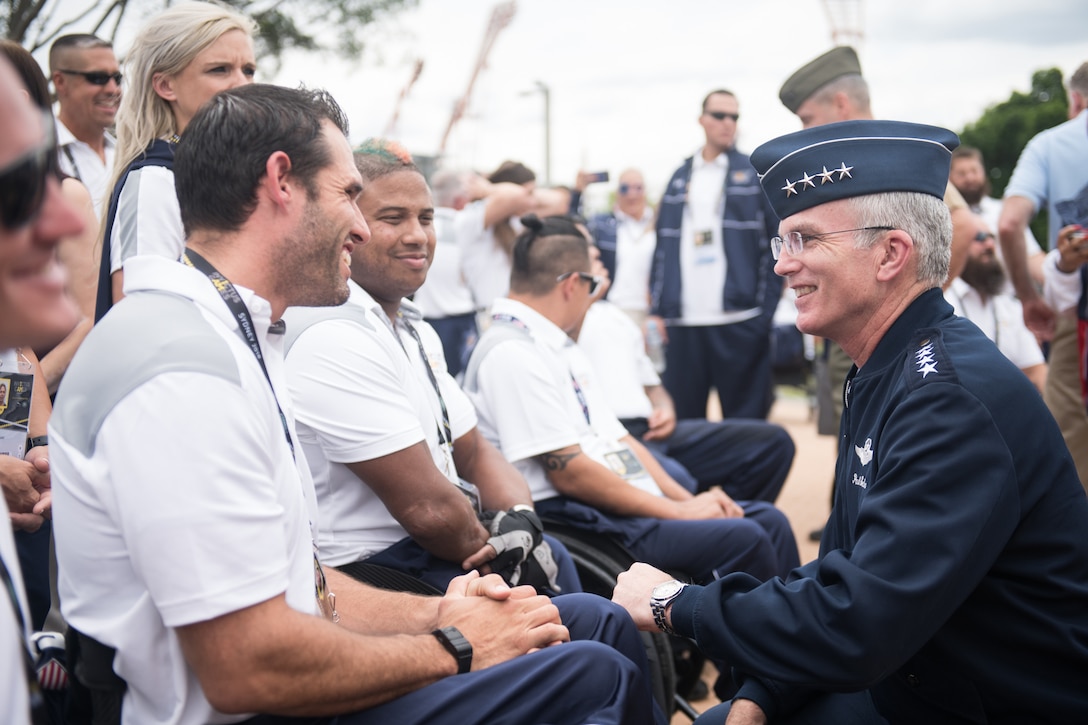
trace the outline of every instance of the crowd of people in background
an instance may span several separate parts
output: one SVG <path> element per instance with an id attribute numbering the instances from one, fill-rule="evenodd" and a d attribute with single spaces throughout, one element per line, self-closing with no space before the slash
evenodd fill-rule
<path id="1" fill-rule="evenodd" d="M 396 138 L 349 143 L 349 119 L 326 92 L 258 83 L 254 20 L 214 2 L 187 0 L 150 17 L 120 61 L 110 42 L 87 33 L 58 37 L 43 69 L 24 47 L 0 42 L 0 482 L 12 527 L 0 531 L 0 662 L 0 719 L 12 723 L 328 724 L 413 723 L 666 723 L 676 703 L 653 696 L 656 670 L 640 628 L 692 646 L 717 668 L 715 707 L 698 723 L 1065 722 L 1088 720 L 1088 130 L 1088 62 L 1068 77 L 1069 121 L 1031 139 L 1001 200 L 991 197 L 984 158 L 943 128 L 875 120 L 857 52 L 842 45 L 802 65 L 778 91 L 803 128 L 746 154 L 736 147 L 742 100 L 724 87 L 691 102 L 705 142 L 680 162 L 658 197 L 635 165 L 616 174 L 607 210 L 586 206 L 588 184 L 611 182 L 581 170 L 570 186 L 545 188 L 527 165 L 512 159 L 491 170 L 440 168 L 428 176 Z M 776 504 L 798 451 L 788 431 L 768 418 L 776 395 L 775 338 L 785 308 L 791 335 L 809 337 L 821 431 L 837 437 L 837 467 L 805 475 L 833 482 L 831 513 L 816 561 L 801 562 L 792 526 Z M 612 546 L 637 563 L 619 577 L 613 600 L 583 591 L 575 542 Z M 1049 239 L 1036 241 L 1027 225 L 1046 207 Z"/>

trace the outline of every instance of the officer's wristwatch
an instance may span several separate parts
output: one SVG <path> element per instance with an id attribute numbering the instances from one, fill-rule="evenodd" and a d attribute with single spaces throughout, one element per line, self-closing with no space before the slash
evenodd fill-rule
<path id="1" fill-rule="evenodd" d="M 677 580 L 671 580 L 655 586 L 651 593 L 650 604 L 655 623 L 663 632 L 670 634 L 676 634 L 666 618 L 666 611 L 668 607 L 688 585 Z"/>

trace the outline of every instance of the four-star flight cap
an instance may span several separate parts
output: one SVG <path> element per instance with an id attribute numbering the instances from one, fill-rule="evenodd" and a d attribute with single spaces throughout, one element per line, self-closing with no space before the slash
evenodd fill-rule
<path id="1" fill-rule="evenodd" d="M 960 144 L 955 133 L 940 127 L 893 121 L 857 120 L 823 125 L 782 136 L 761 145 L 752 152 L 750 159 L 757 172 L 763 190 L 779 218 L 784 219 L 811 207 L 844 198 L 895 191 L 919 192 L 943 198 L 947 184 L 952 150 Z"/>

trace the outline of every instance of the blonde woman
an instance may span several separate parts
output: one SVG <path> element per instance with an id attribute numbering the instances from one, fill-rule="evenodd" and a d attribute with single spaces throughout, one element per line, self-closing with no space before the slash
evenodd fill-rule
<path id="1" fill-rule="evenodd" d="M 179 258 L 185 245 L 172 170 L 174 148 L 196 111 L 216 93 L 252 82 L 256 69 L 253 46 L 254 21 L 224 6 L 207 2 L 187 2 L 167 9 L 150 20 L 139 33 L 125 60 L 125 77 L 128 84 L 117 115 L 117 152 L 111 183 L 112 192 L 103 225 L 103 249 L 95 317 L 97 322 L 123 294 L 123 260 L 140 253 Z"/>

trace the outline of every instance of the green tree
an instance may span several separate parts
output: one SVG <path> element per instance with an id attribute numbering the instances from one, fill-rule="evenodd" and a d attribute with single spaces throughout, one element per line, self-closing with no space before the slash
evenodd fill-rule
<path id="1" fill-rule="evenodd" d="M 253 18 L 259 26 L 258 55 L 279 60 L 285 50 L 293 48 L 315 51 L 334 51 L 346 57 L 357 57 L 363 46 L 361 30 L 367 25 L 406 7 L 416 5 L 419 0 L 223 0 L 229 5 Z M 130 8 L 130 0 L 89 0 L 81 10 L 71 10 L 71 4 L 59 0 L 0 0 L 0 33 L 34 51 L 50 45 L 58 36 L 73 32 L 90 32 L 112 40 Z M 161 0 L 154 10 L 174 4 L 169 0 Z M 140 2 L 141 12 L 149 7 Z"/>
<path id="2" fill-rule="evenodd" d="M 962 143 L 980 149 L 985 160 L 993 195 L 998 197 L 1002 195 L 1022 150 L 1031 138 L 1041 131 L 1060 124 L 1067 119 L 1068 104 L 1061 71 L 1056 68 L 1036 71 L 1032 76 L 1031 89 L 1027 94 L 1014 90 L 1008 100 L 988 107 L 978 120 L 966 126 L 960 133 Z M 1033 222 L 1032 229 L 1041 244 L 1046 244 L 1046 214 L 1039 214 Z"/>

